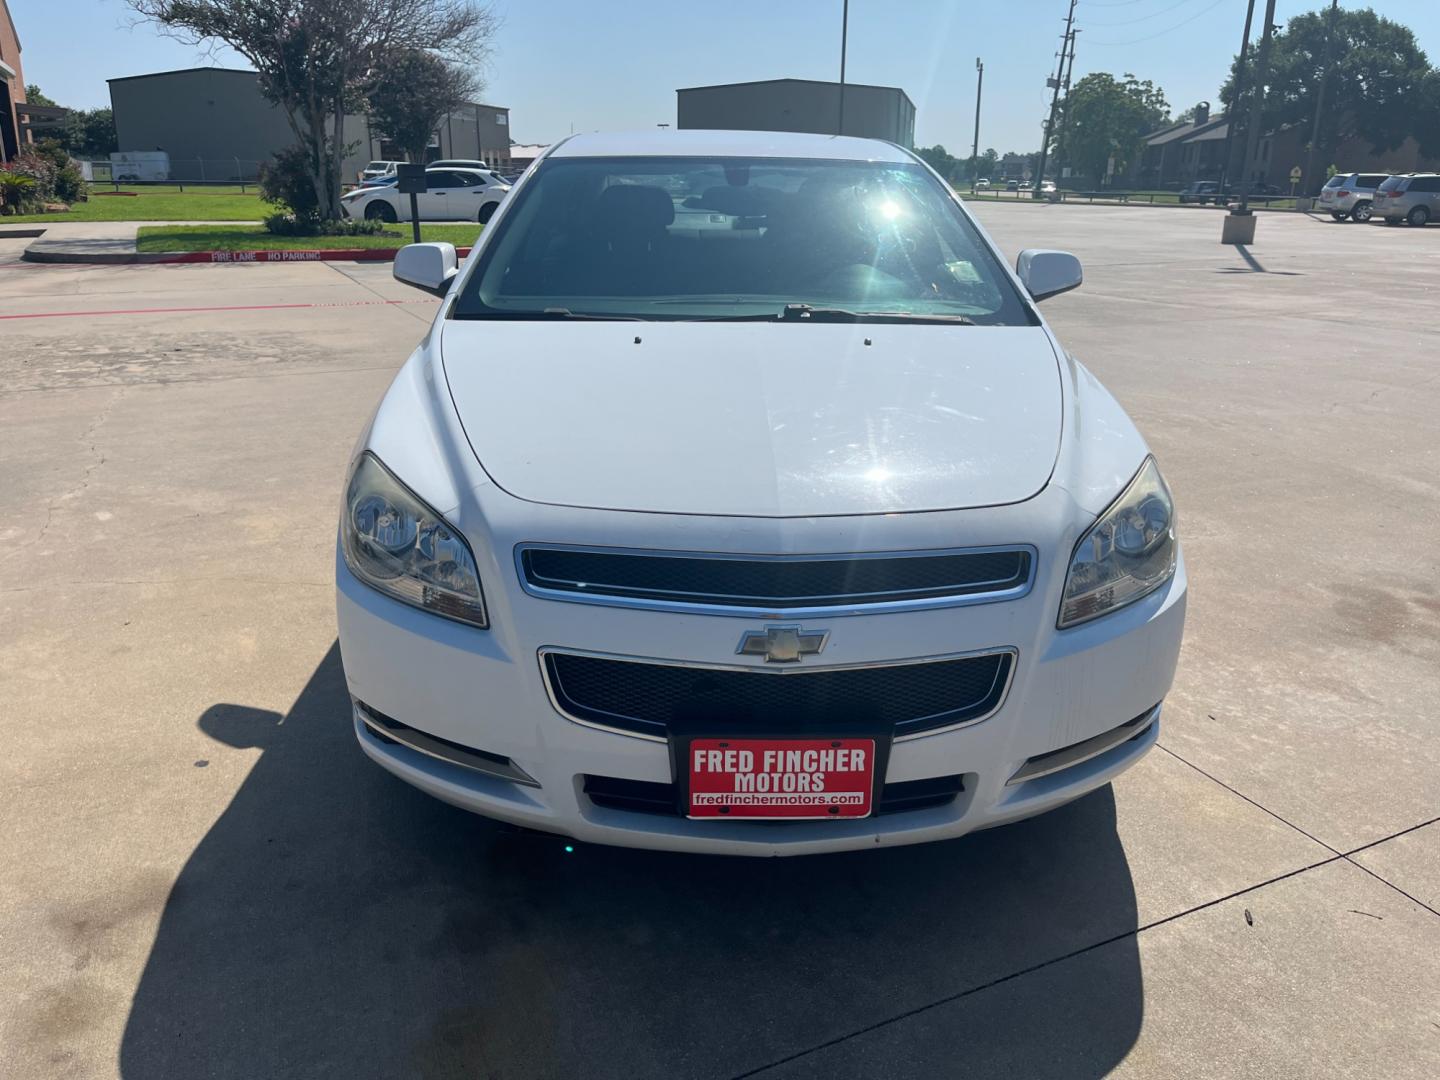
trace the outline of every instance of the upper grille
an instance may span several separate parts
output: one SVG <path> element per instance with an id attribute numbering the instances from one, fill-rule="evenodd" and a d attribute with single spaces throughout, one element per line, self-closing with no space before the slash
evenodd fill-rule
<path id="1" fill-rule="evenodd" d="M 1005 694 L 1014 660 L 1012 651 L 1002 651 L 981 655 L 879 666 L 776 672 L 760 669 L 706 668 L 559 652 L 544 653 L 545 675 L 558 708 L 580 721 L 656 737 L 665 737 L 674 718 L 695 713 L 718 714 L 738 724 L 758 724 L 777 735 L 832 734 L 838 718 L 865 718 L 898 736 L 929 731 L 977 719 L 995 710 Z"/>
<path id="2" fill-rule="evenodd" d="M 895 604 L 936 605 L 1014 598 L 1028 589 L 1033 563 L 1031 548 L 1018 548 L 830 556 L 742 556 L 525 546 L 518 551 L 521 574 L 528 592 L 562 599 L 647 606 L 781 612 Z"/>

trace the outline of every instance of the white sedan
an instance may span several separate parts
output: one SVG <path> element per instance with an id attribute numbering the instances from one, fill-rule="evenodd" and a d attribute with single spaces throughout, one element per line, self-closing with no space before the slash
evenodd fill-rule
<path id="1" fill-rule="evenodd" d="M 428 190 L 417 197 L 420 221 L 469 221 L 487 223 L 511 187 L 486 169 L 433 168 L 426 170 Z M 347 216 L 353 219 L 376 219 L 387 222 L 410 221 L 410 196 L 399 192 L 395 183 L 384 186 L 357 188 L 342 196 L 341 204 Z"/>
<path id="2" fill-rule="evenodd" d="M 1155 745 L 1181 644 L 1187 589 L 1171 494 L 1140 433 L 1095 377 L 1063 348 L 1035 305 L 1081 284 L 1080 262 L 1062 251 L 1024 250 L 1013 273 L 952 191 L 914 154 L 887 142 L 800 134 L 669 131 L 620 136 L 578 135 L 553 146 L 518 185 L 461 269 L 450 244 L 409 245 L 396 258 L 395 278 L 447 299 L 360 436 L 345 482 L 336 560 L 339 635 L 357 742 L 380 767 L 431 795 L 480 814 L 587 842 L 722 854 L 790 855 L 940 840 L 1047 811 L 1106 784 Z M 679 210 L 726 218 L 723 231 L 684 226 Z"/>

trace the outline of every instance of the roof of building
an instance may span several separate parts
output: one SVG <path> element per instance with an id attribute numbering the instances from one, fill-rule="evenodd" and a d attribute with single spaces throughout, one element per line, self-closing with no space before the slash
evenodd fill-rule
<path id="1" fill-rule="evenodd" d="M 550 152 L 553 157 L 664 156 L 761 157 L 872 161 L 909 164 L 916 161 L 912 154 L 896 145 L 882 140 L 843 136 L 771 131 L 651 129 L 632 132 L 578 134 L 558 142 Z"/>
<path id="2" fill-rule="evenodd" d="M 231 74 L 239 74 L 258 78 L 258 73 L 249 69 L 237 69 L 206 65 L 180 69 L 174 69 L 106 79 L 107 83 L 111 83 L 198 72 L 207 72 Z"/>
<path id="3" fill-rule="evenodd" d="M 794 83 L 837 87 L 842 84 L 833 81 L 790 78 L 767 79 L 677 88 L 676 93 L 695 91 L 722 89 L 745 86 L 772 85 Z M 896 92 L 902 95 L 913 107 L 914 103 L 903 89 L 899 87 L 847 82 L 843 85 L 849 88 L 871 89 Z"/>
<path id="4" fill-rule="evenodd" d="M 1224 130 L 1218 137 L 1211 134 L 1217 127 L 1224 129 L 1228 124 L 1227 118 L 1223 115 L 1210 118 L 1199 124 L 1192 120 L 1173 123 L 1146 136 L 1144 141 L 1147 146 L 1159 146 L 1177 142 L 1196 141 L 1207 138 L 1224 137 Z"/>

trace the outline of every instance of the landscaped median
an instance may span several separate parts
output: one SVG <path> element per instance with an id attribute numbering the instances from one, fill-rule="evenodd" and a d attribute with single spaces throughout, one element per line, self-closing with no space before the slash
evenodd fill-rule
<path id="1" fill-rule="evenodd" d="M 291 250 L 314 251 L 339 249 L 384 252 L 391 252 L 413 241 L 413 232 L 409 224 L 391 226 L 379 234 L 336 236 L 292 236 L 272 234 L 259 227 L 243 225 L 164 225 L 139 227 L 137 238 L 137 251 L 141 253 L 247 252 Z M 476 224 L 421 224 L 421 240 L 428 242 L 449 242 L 459 247 L 472 245 L 483 227 Z"/>

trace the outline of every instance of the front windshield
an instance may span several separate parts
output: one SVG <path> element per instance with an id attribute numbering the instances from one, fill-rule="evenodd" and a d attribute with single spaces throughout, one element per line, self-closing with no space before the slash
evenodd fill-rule
<path id="1" fill-rule="evenodd" d="M 1032 317 L 991 251 L 942 185 L 919 165 L 806 159 L 629 157 L 549 159 L 521 189 L 456 302 L 456 318 L 537 318 L 560 314 L 671 320 L 780 317 L 789 304 L 864 313 L 893 313 L 996 325 L 1031 325 Z"/>

